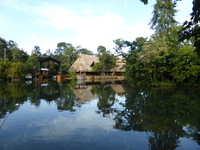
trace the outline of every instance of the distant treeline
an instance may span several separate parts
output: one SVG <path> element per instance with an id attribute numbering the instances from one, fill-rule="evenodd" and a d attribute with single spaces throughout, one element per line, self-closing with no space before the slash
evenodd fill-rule
<path id="1" fill-rule="evenodd" d="M 0 79 L 24 79 L 26 75 L 30 73 L 34 76 L 38 75 L 39 64 L 39 60 L 44 57 L 51 56 L 61 60 L 62 62 L 61 66 L 62 68 L 62 74 L 67 74 L 67 72 L 69 68 L 76 59 L 77 55 L 80 54 L 93 54 L 92 52 L 86 49 L 80 47 L 75 47 L 70 43 L 61 42 L 57 44 L 57 48 L 53 51 L 49 49 L 43 55 L 39 46 L 35 46 L 32 51 L 31 55 L 27 54 L 24 50 L 19 48 L 17 43 L 11 40 L 7 41 L 4 39 L 0 37 Z M 44 67 L 49 69 L 49 74 L 57 74 L 59 65 L 55 63 L 50 61 L 51 62 L 47 62 L 43 63 L 41 67 Z"/>
<path id="2" fill-rule="evenodd" d="M 118 52 L 118 56 L 115 56 L 108 51 L 104 46 L 100 46 L 97 48 L 98 52 L 98 56 L 103 56 L 102 59 L 109 55 L 111 60 L 116 60 L 117 57 L 122 56 L 126 61 L 126 79 L 135 83 L 156 84 L 160 83 L 167 84 L 200 84 L 200 58 L 194 48 L 192 39 L 184 41 L 179 41 L 179 32 L 181 27 L 175 26 L 170 28 L 172 34 L 168 36 L 160 36 L 154 35 L 149 39 L 141 37 L 135 38 L 137 39 L 131 42 L 121 39 L 113 40 L 116 45 L 114 49 Z M 42 57 L 51 56 L 60 59 L 62 62 L 61 66 L 62 68 L 62 74 L 67 74 L 68 69 L 76 59 L 78 54 L 87 54 L 94 55 L 92 51 L 79 47 L 74 47 L 72 44 L 63 42 L 57 44 L 57 48 L 53 51 L 49 50 L 48 49 L 46 53 L 42 54 L 39 46 L 34 47 L 31 55 L 28 55 L 24 50 L 20 49 L 14 41 L 7 41 L 0 37 L 1 44 L 0 45 L 0 79 L 24 78 L 26 74 L 30 73 L 34 76 L 36 71 L 38 73 L 39 63 L 39 59 Z M 49 74 L 55 74 L 58 68 L 58 64 L 51 62 L 45 62 L 42 67 L 49 68 Z M 106 65 L 110 63 L 105 60 L 101 60 L 106 62 L 99 66 L 100 71 Z M 129 51 L 126 53 L 122 52 L 124 48 L 129 48 Z M 106 53 L 107 55 L 103 54 Z"/>

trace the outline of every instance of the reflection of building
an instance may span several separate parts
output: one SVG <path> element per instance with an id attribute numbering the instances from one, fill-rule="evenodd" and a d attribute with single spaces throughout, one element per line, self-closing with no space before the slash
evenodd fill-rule
<path id="1" fill-rule="evenodd" d="M 98 98 L 100 96 L 92 91 L 92 89 L 97 85 L 76 85 L 75 89 L 74 90 L 73 89 L 74 93 L 79 101 L 82 102 L 93 100 Z M 109 85 L 118 95 L 123 96 L 125 92 L 125 91 L 122 85 L 120 84 L 111 84 Z"/>
<path id="2" fill-rule="evenodd" d="M 120 84 L 112 84 L 110 85 L 114 91 L 118 94 L 122 96 L 124 95 L 125 91 L 122 85 Z"/>
<path id="3" fill-rule="evenodd" d="M 79 101 L 81 102 L 88 101 L 95 99 L 99 98 L 98 97 L 98 95 L 92 92 L 92 90 L 93 86 L 91 85 L 77 85 L 75 89 L 74 88 L 74 93 Z"/>

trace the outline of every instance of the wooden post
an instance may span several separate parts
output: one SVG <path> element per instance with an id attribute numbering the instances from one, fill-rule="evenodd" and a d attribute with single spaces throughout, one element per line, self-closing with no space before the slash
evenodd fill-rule
<path id="1" fill-rule="evenodd" d="M 39 75 L 39 81 L 40 83 L 43 82 L 43 75 Z"/>
<path id="2" fill-rule="evenodd" d="M 61 75 L 57 75 L 56 78 L 58 83 L 62 82 L 62 76 Z"/>

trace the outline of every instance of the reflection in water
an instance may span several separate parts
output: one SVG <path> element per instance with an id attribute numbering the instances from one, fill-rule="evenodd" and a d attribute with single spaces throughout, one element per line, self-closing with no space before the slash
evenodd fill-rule
<path id="1" fill-rule="evenodd" d="M 77 124 L 82 124 L 80 129 L 75 130 L 87 129 L 90 125 L 92 129 L 91 122 L 96 122 L 96 126 L 103 126 L 103 122 L 106 122 L 106 118 L 112 119 L 112 123 L 108 123 L 110 126 L 110 130 L 114 127 L 113 132 L 114 134 L 116 130 L 146 133 L 148 140 L 148 145 L 151 150 L 164 150 L 179 149 L 182 145 L 180 138 L 190 139 L 195 142 L 199 149 L 200 141 L 200 99 L 199 101 L 200 93 L 199 88 L 151 88 L 131 87 L 121 84 L 104 84 L 90 85 L 92 84 L 77 85 L 73 82 L 64 82 L 62 83 L 50 82 L 43 84 L 38 84 L 34 83 L 30 84 L 20 83 L 0 83 L 0 116 L 1 122 L 0 137 L 1 139 L 1 130 L 10 114 L 17 112 L 24 103 L 29 102 L 37 108 L 45 101 L 50 104 L 54 103 L 57 107 L 57 110 L 62 111 L 74 112 L 76 120 L 73 121 L 74 125 L 69 126 L 70 121 L 63 117 L 59 117 L 58 120 L 55 120 L 50 123 L 43 121 L 33 123 L 30 125 L 39 127 L 43 126 L 47 127 L 55 123 L 60 124 L 60 133 L 63 136 L 70 134 Z M 81 115 L 84 120 L 80 121 L 80 118 L 76 118 L 78 113 L 82 107 L 86 107 L 87 115 L 89 114 L 92 116 L 84 116 L 83 111 Z M 66 132 L 62 132 L 63 124 L 68 127 Z M 91 119 L 98 116 L 104 116 L 95 120 Z M 137 143 L 126 143 L 131 145 Z M 59 129 L 52 129 L 52 132 Z M 45 134 L 49 134 L 51 133 L 46 131 Z M 93 112 L 89 112 L 92 107 Z M 84 127 L 84 121 L 87 122 Z M 57 114 L 55 111 L 53 115 Z"/>
<path id="2" fill-rule="evenodd" d="M 92 92 L 92 90 L 94 86 L 92 85 L 76 85 L 73 91 L 77 98 L 79 102 L 83 102 L 93 100 L 98 98 L 98 95 L 97 94 Z"/>

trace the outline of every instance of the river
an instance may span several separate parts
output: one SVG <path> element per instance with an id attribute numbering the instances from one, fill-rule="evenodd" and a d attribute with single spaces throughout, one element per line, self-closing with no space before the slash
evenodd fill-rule
<path id="1" fill-rule="evenodd" d="M 129 86 L 123 83 L 96 83 L 76 84 L 76 82 L 66 82 L 58 83 L 54 82 L 38 83 L 25 83 L 0 82 L 0 149 L 3 150 L 54 150 L 56 149 L 63 150 L 117 150 L 200 150 L 200 89 L 192 87 L 163 88 L 137 87 Z"/>

